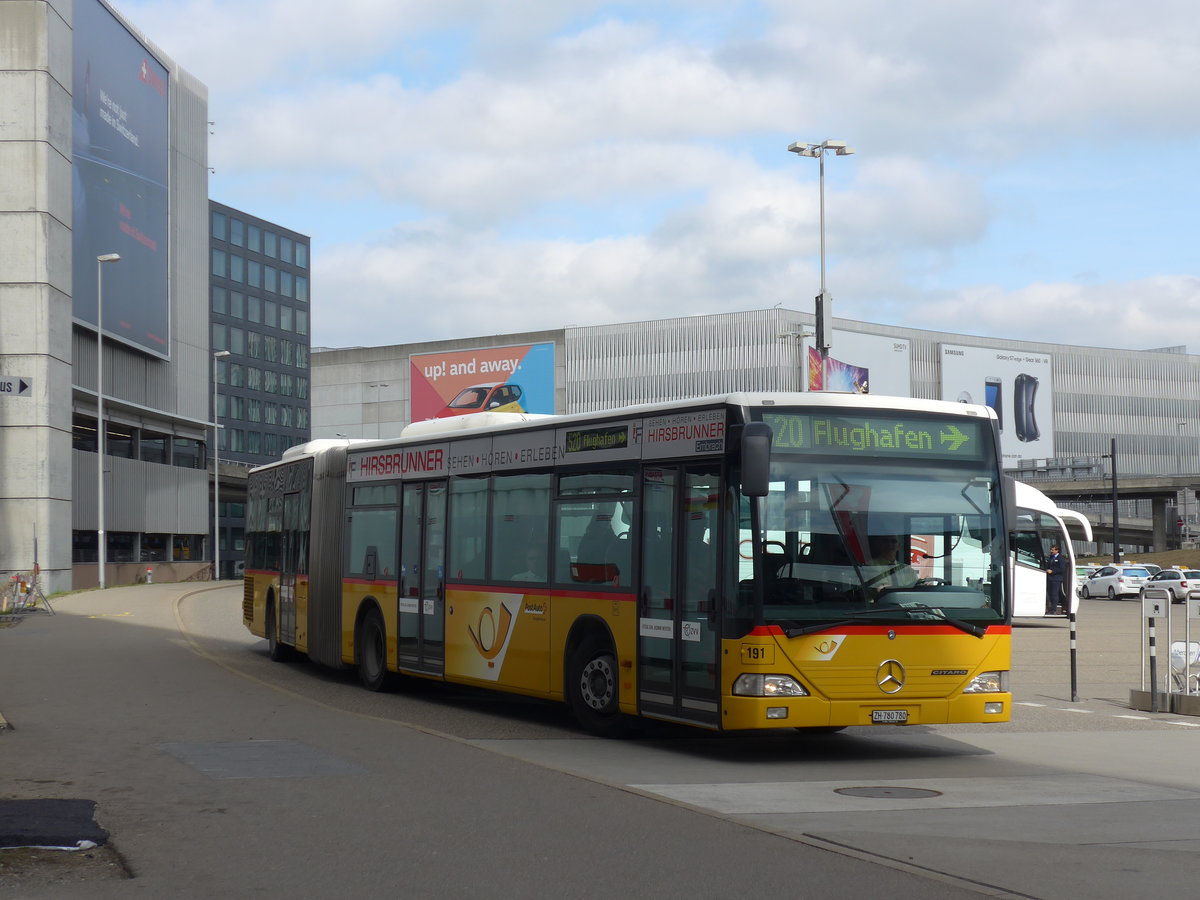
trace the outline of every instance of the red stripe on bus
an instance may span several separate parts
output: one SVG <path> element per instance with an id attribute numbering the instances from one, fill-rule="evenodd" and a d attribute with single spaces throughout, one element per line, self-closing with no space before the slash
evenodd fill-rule
<path id="1" fill-rule="evenodd" d="M 840 633 L 855 634 L 886 634 L 892 630 L 900 629 L 907 634 L 936 634 L 941 635 L 963 633 L 952 625 L 942 625 L 910 623 L 881 625 L 853 625 L 837 626 L 832 623 L 819 631 L 807 632 L 813 634 L 835 630 Z M 749 632 L 747 636 L 785 635 L 784 629 L 779 625 L 758 626 Z M 1010 635 L 1012 630 L 1011 625 L 988 625 L 985 629 L 987 635 Z"/>

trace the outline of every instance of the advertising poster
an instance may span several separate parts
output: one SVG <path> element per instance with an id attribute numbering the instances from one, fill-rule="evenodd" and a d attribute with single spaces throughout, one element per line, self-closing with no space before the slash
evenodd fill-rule
<path id="1" fill-rule="evenodd" d="M 942 399 L 990 406 L 996 411 L 1000 426 L 1003 463 L 1006 468 L 1015 468 L 1019 459 L 1054 457 L 1052 359 L 1047 354 L 943 344 L 940 348 Z"/>
<path id="2" fill-rule="evenodd" d="M 414 355 L 410 356 L 411 416 L 413 422 L 485 411 L 554 414 L 554 343 L 547 343 Z"/>
<path id="3" fill-rule="evenodd" d="M 98 256 L 117 252 L 121 260 L 103 264 L 103 332 L 163 358 L 169 354 L 168 250 L 169 72 L 98 0 L 79 0 L 74 7 L 72 128 L 73 278 L 73 314 L 76 320 L 95 326 L 98 301 Z"/>
<path id="4" fill-rule="evenodd" d="M 910 397 L 911 393 L 910 366 L 910 342 L 905 339 L 836 330 L 833 333 L 833 344 L 823 378 L 820 353 L 810 341 L 805 344 L 805 389 Z"/>

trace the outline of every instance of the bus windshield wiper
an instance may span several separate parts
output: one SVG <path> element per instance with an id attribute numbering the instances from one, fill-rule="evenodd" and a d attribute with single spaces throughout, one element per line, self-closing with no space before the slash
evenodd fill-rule
<path id="1" fill-rule="evenodd" d="M 874 609 L 855 612 L 844 618 L 834 621 L 784 629 L 785 636 L 791 638 L 852 624 L 877 616 L 916 613 L 924 613 L 937 620 L 979 638 L 986 634 L 986 629 L 956 618 L 948 617 L 942 609 L 922 604 L 914 605 L 878 607 Z"/>

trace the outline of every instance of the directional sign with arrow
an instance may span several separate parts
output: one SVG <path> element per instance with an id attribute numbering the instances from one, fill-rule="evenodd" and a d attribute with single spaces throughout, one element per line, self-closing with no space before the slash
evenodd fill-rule
<path id="1" fill-rule="evenodd" d="M 13 397 L 27 397 L 31 396 L 32 384 L 32 379 L 27 377 L 11 376 L 0 376 L 0 397 L 4 396 Z"/>

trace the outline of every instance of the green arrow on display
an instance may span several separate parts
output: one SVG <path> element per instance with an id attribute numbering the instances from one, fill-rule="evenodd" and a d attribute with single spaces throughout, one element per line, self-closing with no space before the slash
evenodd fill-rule
<path id="1" fill-rule="evenodd" d="M 949 452 L 957 452 L 962 445 L 970 439 L 968 435 L 964 434 L 957 426 L 950 424 L 940 433 L 940 439 L 942 444 L 952 444 L 949 448 Z"/>

